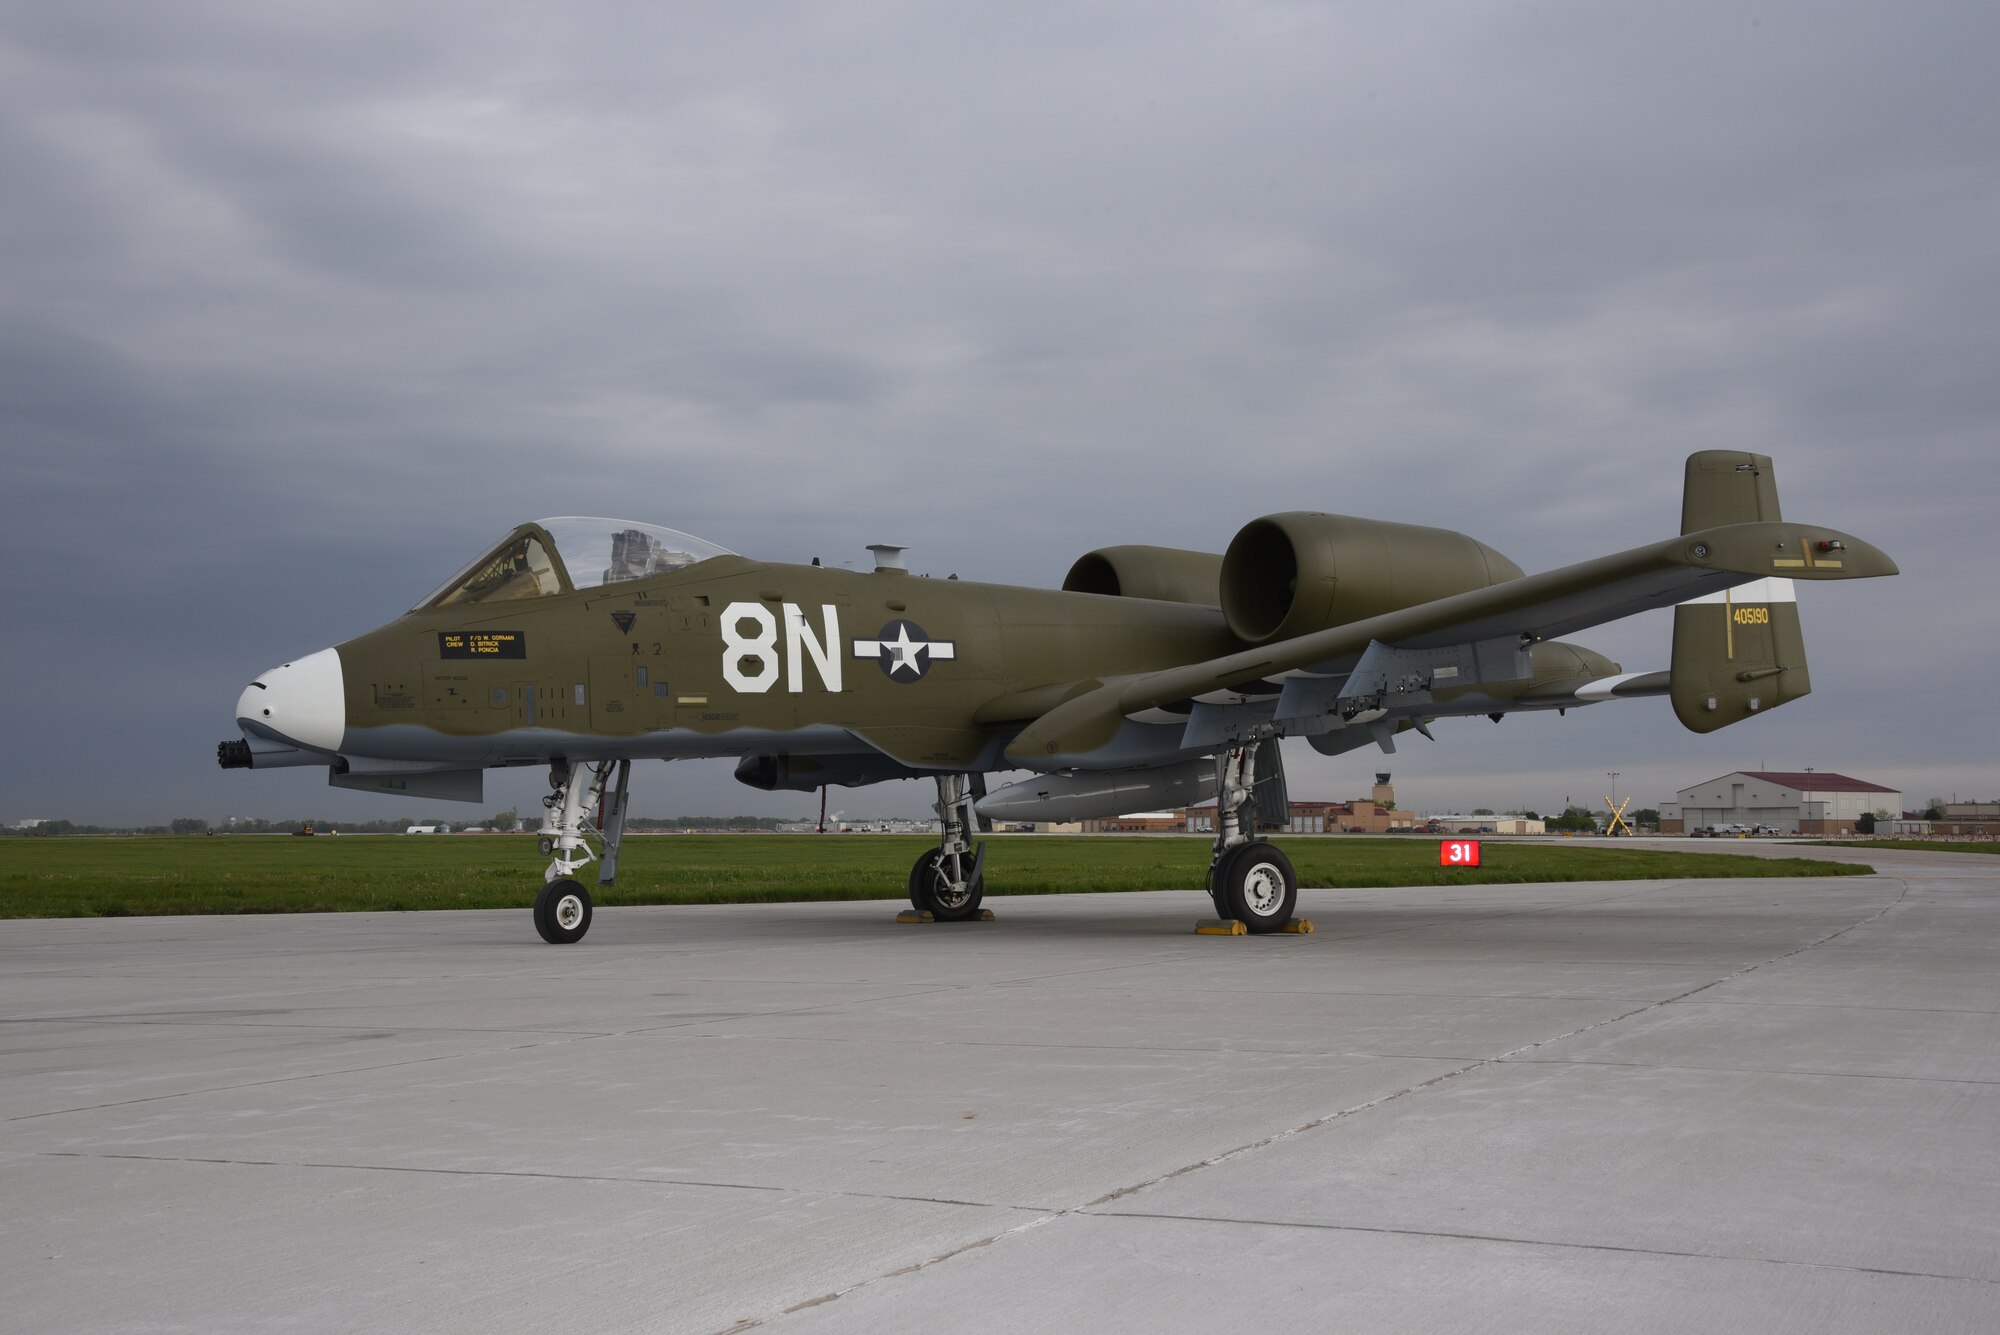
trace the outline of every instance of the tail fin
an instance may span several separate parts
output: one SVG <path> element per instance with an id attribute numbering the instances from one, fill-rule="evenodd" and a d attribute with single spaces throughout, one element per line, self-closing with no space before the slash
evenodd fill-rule
<path id="1" fill-rule="evenodd" d="M 1676 607 L 1669 693 L 1678 719 L 1693 732 L 1711 732 L 1808 694 L 1811 688 L 1793 582 L 1773 576 L 1689 601 Z M 1769 457 L 1728 451 L 1705 451 L 1691 455 L 1686 464 L 1682 533 L 1737 523 L 1781 521 L 1773 464 Z"/>

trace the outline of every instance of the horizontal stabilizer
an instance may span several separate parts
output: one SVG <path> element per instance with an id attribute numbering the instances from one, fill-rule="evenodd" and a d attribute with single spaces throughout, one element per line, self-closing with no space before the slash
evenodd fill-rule
<path id="1" fill-rule="evenodd" d="M 1670 672 L 1655 671 L 1643 673 L 1624 673 L 1601 677 L 1572 677 L 1537 683 L 1518 698 L 1520 704 L 1541 706 L 1597 703 L 1614 699 L 1629 699 L 1670 694 Z"/>

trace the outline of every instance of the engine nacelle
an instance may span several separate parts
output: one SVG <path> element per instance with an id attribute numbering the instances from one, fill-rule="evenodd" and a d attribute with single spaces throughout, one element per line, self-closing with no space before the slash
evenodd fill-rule
<path id="1" fill-rule="evenodd" d="M 1061 587 L 1066 591 L 1175 602 L 1213 608 L 1220 606 L 1219 584 L 1224 558 L 1216 554 L 1142 545 L 1122 545 L 1097 549 L 1076 560 Z"/>
<path id="2" fill-rule="evenodd" d="M 1320 513 L 1292 512 L 1262 517 L 1246 525 L 1232 541 L 1220 565 L 1221 606 L 1231 632 L 1250 645 L 1273 642 L 1511 580 L 1524 573 L 1513 561 L 1467 535 L 1442 529 Z"/>

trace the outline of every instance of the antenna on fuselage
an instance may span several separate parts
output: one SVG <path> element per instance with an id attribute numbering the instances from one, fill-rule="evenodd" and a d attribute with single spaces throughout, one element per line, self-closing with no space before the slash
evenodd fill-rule
<path id="1" fill-rule="evenodd" d="M 890 544 L 869 544 L 867 550 L 874 556 L 875 562 L 874 570 L 879 573 L 907 573 L 907 566 L 904 553 L 909 549 L 905 546 Z"/>

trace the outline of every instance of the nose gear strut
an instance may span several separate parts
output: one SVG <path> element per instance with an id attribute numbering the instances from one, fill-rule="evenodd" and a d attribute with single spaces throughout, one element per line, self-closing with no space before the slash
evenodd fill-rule
<path id="1" fill-rule="evenodd" d="M 537 846 L 552 857 L 544 875 L 545 885 L 537 898 L 534 915 L 539 933 L 552 944 L 569 944 L 581 939 L 588 929 L 592 915 L 591 895 L 574 875 L 593 860 L 599 863 L 598 885 L 607 887 L 614 883 L 629 795 L 630 759 L 618 759 L 576 765 L 560 760 L 552 765 L 549 778 L 552 790 L 543 800 L 545 810 Z M 603 852 L 594 854 L 588 841 L 596 837 Z"/>

